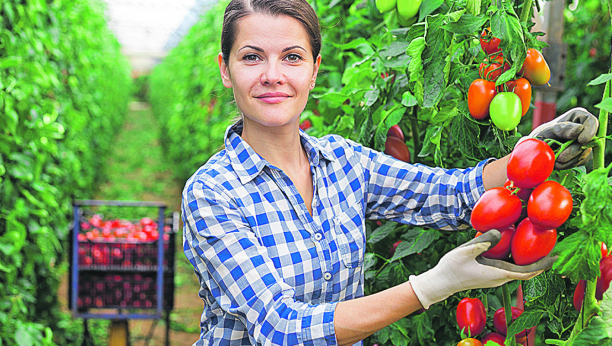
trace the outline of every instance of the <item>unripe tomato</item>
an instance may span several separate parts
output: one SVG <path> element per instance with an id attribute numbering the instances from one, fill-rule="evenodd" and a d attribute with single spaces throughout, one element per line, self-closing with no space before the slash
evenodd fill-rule
<path id="1" fill-rule="evenodd" d="M 585 294 L 586 282 L 585 280 L 580 280 L 576 286 L 573 298 L 573 304 L 576 310 L 579 311 L 581 310 Z"/>
<path id="2" fill-rule="evenodd" d="M 573 202 L 570 191 L 560 184 L 554 181 L 545 181 L 537 186 L 531 194 L 527 207 L 528 216 L 533 224 L 540 228 L 549 229 L 556 228 L 562 225 L 568 218 L 572 212 Z"/>
<path id="3" fill-rule="evenodd" d="M 505 308 L 501 307 L 503 308 L 498 309 L 494 314 L 493 320 L 493 324 L 496 329 L 500 334 L 505 335 L 507 334 L 507 326 L 505 314 Z M 514 321 L 517 318 L 522 314 L 524 310 L 517 307 L 511 307 L 512 320 Z M 521 337 L 526 336 L 528 330 L 524 330 L 514 336 Z"/>
<path id="4" fill-rule="evenodd" d="M 541 86 L 547 84 L 550 79 L 551 72 L 549 67 L 542 54 L 534 48 L 527 49 L 527 56 L 519 73 L 523 75 L 533 86 Z"/>
<path id="5" fill-rule="evenodd" d="M 555 157 L 554 153 L 548 144 L 538 139 L 527 139 L 518 145 L 511 153 L 508 161 L 507 170 L 507 175 L 509 180 L 513 181 L 514 185 L 520 188 L 532 188 L 547 180 L 554 168 Z"/>
<path id="6" fill-rule="evenodd" d="M 489 107 L 496 94 L 495 83 L 493 82 L 482 79 L 476 79 L 471 84 L 468 91 L 468 107 L 471 115 L 476 119 L 483 119 L 489 115 Z"/>
<path id="7" fill-rule="evenodd" d="M 482 256 L 486 258 L 495 259 L 505 259 L 509 258 L 512 238 L 515 229 L 513 226 L 509 226 L 509 227 L 499 230 L 501 234 L 501 240 L 492 248 L 483 253 Z M 479 232 L 476 234 L 476 238 L 484 233 Z"/>
<path id="8" fill-rule="evenodd" d="M 482 302 L 477 298 L 464 298 L 458 303 L 456 317 L 459 328 L 461 330 L 466 334 L 473 336 L 479 334 L 484 330 L 486 323 L 486 311 Z"/>
<path id="9" fill-rule="evenodd" d="M 387 133 L 388 138 L 390 136 L 398 138 L 402 140 L 403 142 L 405 139 L 403 133 L 399 125 L 394 125 L 390 127 Z"/>
<path id="10" fill-rule="evenodd" d="M 519 97 L 515 94 L 510 92 L 501 92 L 496 95 L 491 102 L 489 108 L 489 112 L 494 125 L 501 130 L 505 131 L 509 131 L 515 128 L 520 123 L 522 110 L 521 101 Z"/>
<path id="11" fill-rule="evenodd" d="M 422 0 L 397 0 L 397 11 L 400 16 L 407 20 L 413 17 L 418 13 Z"/>
<path id="12" fill-rule="evenodd" d="M 375 3 L 377 9 L 382 13 L 387 12 L 393 10 L 396 6 L 396 0 L 376 0 Z"/>
<path id="13" fill-rule="evenodd" d="M 557 237 L 556 229 L 541 229 L 533 225 L 529 218 L 525 218 L 518 226 L 512 239 L 511 250 L 512 257 L 517 265 L 526 265 L 531 264 L 543 258 L 549 254 L 555 246 Z"/>
<path id="14" fill-rule="evenodd" d="M 392 136 L 388 136 L 385 143 L 385 148 L 384 153 L 404 162 L 410 162 L 410 152 L 404 141 L 398 138 Z"/>
<path id="15" fill-rule="evenodd" d="M 500 39 L 493 36 L 490 31 L 490 26 L 483 31 L 481 35 L 480 40 L 481 47 L 486 54 L 489 55 L 499 52 L 501 52 L 499 45 L 501 41 Z"/>
<path id="16" fill-rule="evenodd" d="M 525 115 L 529 109 L 531 103 L 532 95 L 532 90 L 531 85 L 527 79 L 523 78 L 519 78 L 519 79 L 507 82 L 508 90 L 516 94 L 520 98 L 521 102 L 521 107 L 522 111 L 521 116 Z"/>
<path id="17" fill-rule="evenodd" d="M 486 191 L 480 198 L 473 208 L 470 221 L 476 231 L 485 232 L 492 229 L 504 229 L 516 222 L 521 213 L 522 205 L 520 200 L 516 195 L 512 195 L 510 191 L 502 187 L 497 187 Z"/>
<path id="18" fill-rule="evenodd" d="M 396 16 L 397 20 L 401 27 L 409 27 L 413 25 L 416 22 L 417 18 L 418 17 L 414 16 L 410 18 L 405 18 L 400 15 L 396 7 Z"/>
<path id="19" fill-rule="evenodd" d="M 481 341 L 485 346 L 488 341 L 492 341 L 499 344 L 500 346 L 504 346 L 506 337 L 496 332 L 492 332 L 487 334 L 481 339 Z"/>
<path id="20" fill-rule="evenodd" d="M 480 64 L 479 73 L 481 78 L 490 81 L 496 81 L 501 74 L 506 71 L 510 69 L 510 65 L 505 61 L 503 56 L 501 53 L 487 58 Z M 502 68 L 502 64 L 505 66 Z"/>
<path id="21" fill-rule="evenodd" d="M 457 344 L 457 346 L 483 346 L 483 345 L 479 340 L 472 338 L 468 338 L 464 339 Z"/>

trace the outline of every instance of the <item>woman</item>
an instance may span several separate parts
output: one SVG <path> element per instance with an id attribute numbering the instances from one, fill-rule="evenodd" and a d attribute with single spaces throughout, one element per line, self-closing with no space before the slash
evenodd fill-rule
<path id="1" fill-rule="evenodd" d="M 299 130 L 299 117 L 315 84 L 321 61 L 321 41 L 317 16 L 305 0 L 233 0 L 226 9 L 222 37 L 222 51 L 218 57 L 222 81 L 227 88 L 232 88 L 243 119 L 226 130 L 224 150 L 216 154 L 189 179 L 183 193 L 184 249 L 201 283 L 199 295 L 205 305 L 201 323 L 201 336 L 195 345 L 347 345 L 358 343 L 372 333 L 415 311 L 467 289 L 498 286 L 510 280 L 531 278 L 552 265 L 553 258 L 546 258 L 530 266 L 520 267 L 499 261 L 487 260 L 477 256 L 499 241 L 500 235 L 494 230 L 446 254 L 436 267 L 386 291 L 363 297 L 363 259 L 365 251 L 364 219 L 386 219 L 408 224 L 454 230 L 468 227 L 471 208 L 486 189 L 504 184 L 507 158 L 483 161 L 472 169 L 450 170 L 407 164 L 338 136 L 312 137 Z M 578 112 L 564 117 L 576 123 L 547 124 L 549 137 L 593 137 L 590 113 Z M 569 164 L 583 163 L 589 157 L 578 147 Z M 531 136 L 541 133 L 540 127 Z"/>

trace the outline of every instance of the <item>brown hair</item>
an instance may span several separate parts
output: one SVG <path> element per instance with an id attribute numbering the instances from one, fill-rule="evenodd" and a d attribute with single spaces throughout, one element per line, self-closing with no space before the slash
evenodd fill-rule
<path id="1" fill-rule="evenodd" d="M 315 62 L 321 50 L 321 36 L 318 17 L 314 10 L 306 0 L 231 0 L 225 10 L 221 39 L 221 48 L 224 62 L 229 66 L 229 56 L 236 37 L 236 24 L 237 20 L 253 13 L 267 14 L 273 16 L 284 15 L 289 16 L 297 20 L 302 24 L 308 35 Z"/>

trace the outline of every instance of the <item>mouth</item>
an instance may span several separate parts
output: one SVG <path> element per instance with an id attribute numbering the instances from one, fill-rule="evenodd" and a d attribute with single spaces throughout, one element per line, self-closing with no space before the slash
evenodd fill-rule
<path id="1" fill-rule="evenodd" d="M 268 103 L 273 104 L 282 102 L 291 97 L 290 95 L 284 93 L 278 92 L 274 93 L 267 93 L 254 97 L 266 103 Z"/>

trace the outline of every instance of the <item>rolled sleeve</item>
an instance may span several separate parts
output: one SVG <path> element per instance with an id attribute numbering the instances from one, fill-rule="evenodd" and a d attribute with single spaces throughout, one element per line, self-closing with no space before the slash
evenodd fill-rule
<path id="1" fill-rule="evenodd" d="M 296 301 L 294 289 L 284 282 L 267 253 L 266 247 L 262 246 L 246 219 L 229 196 L 211 182 L 195 181 L 187 184 L 183 194 L 184 242 L 184 251 L 197 273 L 203 290 L 207 291 L 214 299 L 205 302 L 211 305 L 218 315 L 232 315 L 242 323 L 251 342 L 263 345 L 336 345 L 334 325 L 334 311 L 337 303 L 328 303 L 313 305 Z M 206 334 L 213 338 L 208 340 L 210 344 L 217 344 L 223 339 L 223 335 L 229 333 L 237 328 L 221 325 L 217 325 L 218 330 Z"/>
<path id="2" fill-rule="evenodd" d="M 467 229 L 472 208 L 485 190 L 482 177 L 483 167 L 493 159 L 481 161 L 474 167 L 463 169 L 454 169 L 432 168 L 424 165 L 406 163 L 369 148 L 353 143 L 355 151 L 359 153 L 364 172 L 367 188 L 366 205 L 367 203 L 366 217 L 373 219 L 386 219 L 416 226 L 422 226 L 446 230 Z"/>

